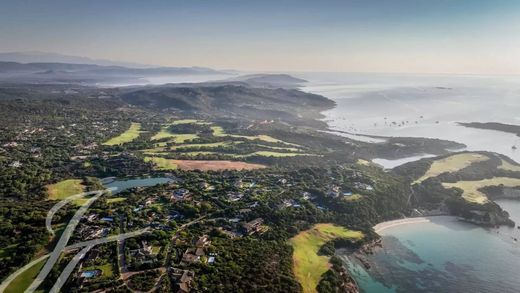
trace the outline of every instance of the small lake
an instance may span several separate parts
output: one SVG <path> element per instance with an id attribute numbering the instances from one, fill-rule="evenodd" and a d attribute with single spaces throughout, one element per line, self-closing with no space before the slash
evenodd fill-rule
<path id="1" fill-rule="evenodd" d="M 108 182 L 103 184 L 107 188 L 117 188 L 111 193 L 115 194 L 123 191 L 127 189 L 138 187 L 145 187 L 152 186 L 160 184 L 163 184 L 176 181 L 178 179 L 167 177 L 152 177 L 148 178 L 124 179 L 125 180 L 118 179 L 110 179 L 105 181 Z"/>

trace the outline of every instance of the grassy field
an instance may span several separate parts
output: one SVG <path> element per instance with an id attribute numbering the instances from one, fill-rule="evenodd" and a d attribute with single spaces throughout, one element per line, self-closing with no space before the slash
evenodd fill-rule
<path id="1" fill-rule="evenodd" d="M 504 177 L 494 177 L 494 178 L 475 181 L 461 181 L 454 183 L 442 183 L 443 187 L 448 188 L 452 188 L 454 187 L 462 189 L 464 191 L 462 195 L 465 200 L 472 202 L 481 204 L 485 203 L 489 201 L 486 195 L 478 190 L 484 187 L 493 186 L 497 186 L 502 185 L 506 187 L 520 187 L 520 179 Z"/>
<path id="2" fill-rule="evenodd" d="M 360 200 L 363 196 L 359 194 L 354 194 L 350 196 L 346 196 L 342 198 L 344 198 L 344 200 L 349 201 L 353 201 Z"/>
<path id="3" fill-rule="evenodd" d="M 309 155 L 311 154 L 301 153 L 290 153 L 286 152 L 282 153 L 282 152 L 262 151 L 259 151 L 248 154 L 242 155 L 231 155 L 234 157 L 238 158 L 242 158 L 254 156 L 274 157 L 287 157 L 302 156 Z"/>
<path id="4" fill-rule="evenodd" d="M 69 196 L 79 193 L 84 192 L 85 187 L 81 184 L 83 180 L 77 179 L 67 179 L 54 184 L 47 185 L 46 188 L 48 196 L 48 199 L 53 200 L 61 200 Z"/>
<path id="5" fill-rule="evenodd" d="M 200 124 L 202 125 L 207 124 L 211 124 L 210 122 L 206 122 L 201 120 L 191 119 L 181 119 L 173 122 L 172 125 L 189 124 Z"/>
<path id="6" fill-rule="evenodd" d="M 43 259 L 21 274 L 12 281 L 6 289 L 4 293 L 18 293 L 23 292 L 29 287 L 32 282 L 36 277 L 47 260 L 48 259 Z"/>
<path id="7" fill-rule="evenodd" d="M 224 137 L 241 138 L 251 140 L 261 140 L 266 142 L 277 143 L 282 143 L 288 145 L 294 146 L 298 146 L 298 145 L 285 142 L 267 135 L 259 135 L 251 136 L 241 135 L 227 134 L 221 126 L 211 126 L 212 132 L 213 132 L 213 136 L 220 137 Z"/>
<path id="8" fill-rule="evenodd" d="M 359 165 L 366 166 L 371 166 L 372 164 L 372 163 L 366 160 L 362 159 L 358 159 L 356 163 Z"/>
<path id="9" fill-rule="evenodd" d="M 191 152 L 179 152 L 179 154 L 182 154 L 188 156 L 192 156 L 194 157 L 198 155 L 206 155 L 215 154 L 219 154 L 218 152 L 206 151 L 193 151 Z"/>
<path id="10" fill-rule="evenodd" d="M 128 198 L 122 197 L 118 197 L 114 198 L 109 198 L 107 199 L 107 203 L 115 203 L 124 201 Z"/>
<path id="11" fill-rule="evenodd" d="M 277 147 L 273 146 L 261 145 L 260 144 L 257 146 L 269 148 L 273 150 L 277 150 L 293 152 L 299 152 L 300 150 L 300 149 L 293 147 Z"/>
<path id="12" fill-rule="evenodd" d="M 176 143 L 183 143 L 189 140 L 193 139 L 198 138 L 198 134 L 178 134 L 170 132 L 168 128 L 169 128 L 170 124 L 162 127 L 160 131 L 153 136 L 152 136 L 151 140 L 157 140 L 167 138 L 172 138 L 172 141 Z M 164 142 L 162 146 L 163 146 L 167 145 Z"/>
<path id="13" fill-rule="evenodd" d="M 105 263 L 102 265 L 96 266 L 84 267 L 83 266 L 82 271 L 96 270 L 98 269 L 102 271 L 103 272 L 102 276 L 105 277 L 112 277 L 114 273 L 114 269 L 111 263 Z"/>
<path id="14" fill-rule="evenodd" d="M 420 183 L 430 178 L 436 177 L 443 173 L 448 172 L 456 172 L 461 170 L 469 166 L 474 163 L 488 160 L 489 158 L 487 156 L 475 153 L 464 153 L 460 154 L 457 154 L 441 159 L 433 161 L 433 162 L 428 171 L 420 178 L 416 180 L 413 184 Z"/>
<path id="15" fill-rule="evenodd" d="M 191 144 L 185 144 L 171 147 L 171 150 L 185 149 L 196 148 L 215 148 L 223 146 L 227 146 L 236 143 L 240 143 L 238 142 L 231 142 L 227 141 L 229 142 L 219 142 L 211 143 Z"/>
<path id="16" fill-rule="evenodd" d="M 520 172 L 520 166 L 516 165 L 514 165 L 508 162 L 509 161 L 502 160 L 501 165 L 497 168 L 504 170 L 518 172 Z"/>
<path id="17" fill-rule="evenodd" d="M 117 145 L 133 141 L 135 139 L 139 136 L 142 131 L 141 130 L 141 124 L 139 123 L 131 123 L 131 125 L 129 129 L 123 133 L 116 137 L 111 138 L 111 139 L 104 143 L 102 144 L 111 146 L 113 145 Z"/>
<path id="18" fill-rule="evenodd" d="M 358 240 L 363 238 L 364 235 L 361 232 L 349 230 L 332 224 L 316 224 L 313 228 L 301 232 L 296 236 L 290 239 L 290 243 L 293 247 L 294 251 L 293 256 L 293 263 L 295 276 L 302 286 L 305 293 L 310 292 L 317 292 L 316 288 L 322 275 L 329 269 L 329 257 L 317 254 L 320 248 L 326 243 L 336 238 L 346 238 Z"/>
<path id="19" fill-rule="evenodd" d="M 266 168 L 266 165 L 248 163 L 244 162 L 237 161 L 219 160 L 169 160 L 176 164 L 179 169 L 186 170 L 201 170 L 205 171 L 212 170 L 246 170 Z"/>
<path id="20" fill-rule="evenodd" d="M 176 161 L 174 160 L 158 157 L 145 157 L 145 162 L 152 162 L 156 165 L 156 169 L 161 170 L 173 170 L 178 168 L 177 164 L 173 161 Z"/>

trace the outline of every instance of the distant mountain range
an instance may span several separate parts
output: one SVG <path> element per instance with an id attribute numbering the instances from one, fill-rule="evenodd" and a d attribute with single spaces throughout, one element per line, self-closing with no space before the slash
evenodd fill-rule
<path id="1" fill-rule="evenodd" d="M 245 75 L 229 79 L 229 81 L 237 81 L 246 83 L 251 86 L 258 87 L 281 88 L 294 88 L 299 86 L 302 84 L 307 82 L 306 80 L 297 78 L 287 74 L 252 74 L 248 75 Z"/>
<path id="2" fill-rule="evenodd" d="M 89 64 L 105 66 L 119 66 L 135 68 L 143 68 L 158 67 L 156 66 L 127 62 L 121 62 L 102 59 L 96 59 L 85 57 L 68 55 L 46 52 L 32 51 L 30 52 L 6 52 L 0 53 L 0 61 L 23 63 L 60 63 L 83 64 Z"/>
<path id="3" fill-rule="evenodd" d="M 217 76 L 223 78 L 230 75 L 229 73 L 208 68 L 200 67 L 141 67 L 137 68 L 112 65 L 108 66 L 104 65 L 73 63 L 49 62 L 41 62 L 23 63 L 11 61 L 0 61 L 0 82 L 7 83 L 74 83 L 89 84 L 119 82 L 126 82 L 130 83 L 151 77 L 184 76 L 200 75 Z"/>

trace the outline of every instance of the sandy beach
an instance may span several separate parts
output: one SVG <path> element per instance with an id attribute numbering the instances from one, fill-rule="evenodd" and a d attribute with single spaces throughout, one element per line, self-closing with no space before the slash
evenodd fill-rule
<path id="1" fill-rule="evenodd" d="M 434 220 L 455 221 L 457 220 L 457 217 L 452 216 L 448 216 L 442 215 L 444 216 L 434 216 L 420 217 L 406 218 L 389 221 L 383 222 L 378 224 L 373 227 L 376 233 L 378 233 L 378 234 L 387 229 L 398 226 L 410 224 L 415 224 L 431 222 Z"/>

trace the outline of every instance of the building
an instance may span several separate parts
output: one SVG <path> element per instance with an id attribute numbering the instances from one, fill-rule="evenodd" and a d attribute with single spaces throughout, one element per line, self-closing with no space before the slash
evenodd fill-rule
<path id="1" fill-rule="evenodd" d="M 249 235 L 251 235 L 255 233 L 260 232 L 262 231 L 261 227 L 263 223 L 263 219 L 261 218 L 257 218 L 249 222 L 242 224 L 242 228 L 243 228 L 245 233 Z"/>
<path id="2" fill-rule="evenodd" d="M 192 284 L 191 284 L 193 280 L 195 275 L 193 271 L 186 270 L 182 270 L 177 268 L 173 268 L 171 271 L 171 275 L 174 280 L 177 287 L 175 292 L 180 293 L 186 293 L 190 292 L 192 288 Z"/>

